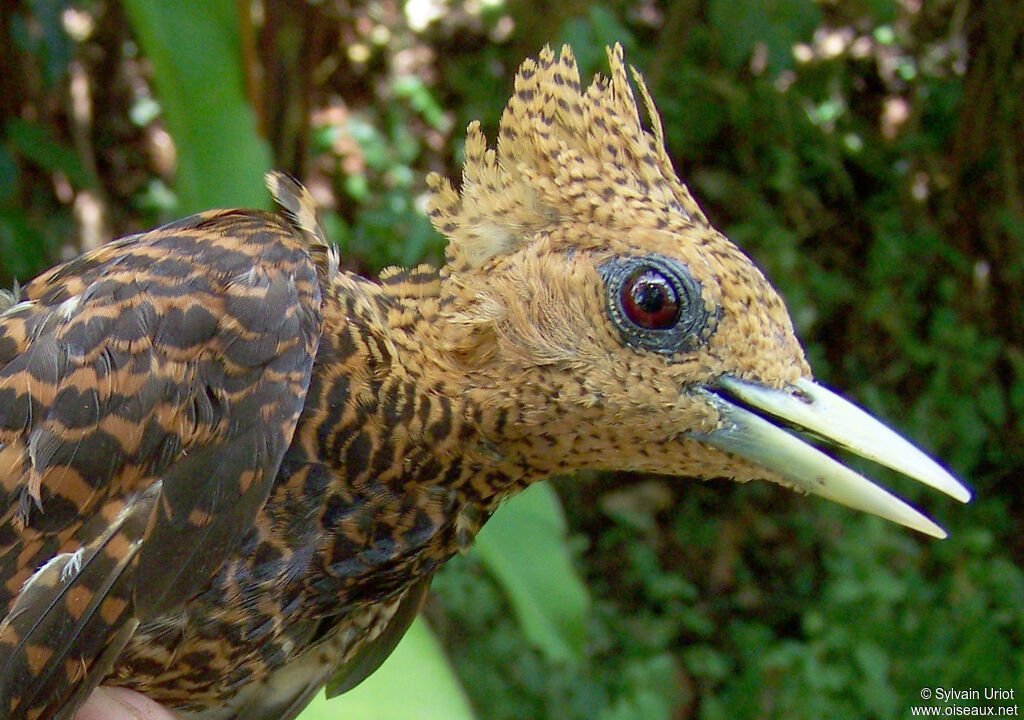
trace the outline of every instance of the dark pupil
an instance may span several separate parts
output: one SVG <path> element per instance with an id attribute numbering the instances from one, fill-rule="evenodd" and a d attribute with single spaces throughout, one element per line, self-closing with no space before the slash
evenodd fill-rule
<path id="1" fill-rule="evenodd" d="M 664 329 L 674 325 L 679 315 L 679 303 L 676 291 L 667 279 L 661 273 L 649 268 L 639 271 L 625 281 L 621 293 L 622 307 L 631 321 L 646 329 Z"/>

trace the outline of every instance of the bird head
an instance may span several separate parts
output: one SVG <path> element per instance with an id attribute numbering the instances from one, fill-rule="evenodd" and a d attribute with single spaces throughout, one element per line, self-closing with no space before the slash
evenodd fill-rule
<path id="1" fill-rule="evenodd" d="M 935 462 L 872 417 L 814 382 L 784 303 L 757 267 L 710 223 L 670 165 L 659 116 L 638 72 L 631 71 L 643 104 L 636 101 L 619 45 L 609 49 L 610 73 L 583 88 L 571 49 L 543 49 L 537 60 L 525 60 L 517 75 L 514 94 L 502 116 L 496 147 L 490 148 L 477 122 L 468 127 L 461 193 L 435 175 L 428 180 L 434 191 L 429 210 L 432 223 L 448 238 L 447 265 L 443 270 L 445 351 L 473 381 L 479 405 L 501 421 L 484 424 L 497 444 L 517 446 L 517 463 L 551 473 L 584 468 L 645 471 L 688 477 L 764 478 L 862 510 L 941 538 L 946 533 L 921 513 L 807 442 L 800 431 L 884 464 L 966 502 L 970 493 Z"/>

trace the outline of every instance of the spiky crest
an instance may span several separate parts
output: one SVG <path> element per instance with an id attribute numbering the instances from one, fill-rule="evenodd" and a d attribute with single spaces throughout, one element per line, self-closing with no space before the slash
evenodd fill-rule
<path id="1" fill-rule="evenodd" d="M 454 266 L 477 266 L 489 258 L 512 250 L 523 238 L 560 222 L 576 221 L 626 227 L 664 227 L 669 213 L 690 222 L 705 224 L 706 219 L 685 186 L 677 178 L 666 151 L 660 118 L 639 73 L 630 67 L 652 126 L 650 133 L 641 124 L 640 111 L 627 77 L 621 45 L 607 48 L 611 77 L 597 76 L 586 90 L 581 89 L 579 72 L 570 47 L 563 45 L 559 57 L 546 45 L 536 60 L 526 59 L 515 78 L 515 92 L 502 115 L 496 149 L 490 149 L 477 121 L 468 126 L 461 194 L 435 174 L 427 179 L 434 192 L 429 207 L 430 220 L 449 240 L 448 257 Z"/>

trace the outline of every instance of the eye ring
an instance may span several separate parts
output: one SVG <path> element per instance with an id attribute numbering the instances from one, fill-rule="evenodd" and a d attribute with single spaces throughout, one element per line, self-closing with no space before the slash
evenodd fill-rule
<path id="1" fill-rule="evenodd" d="M 625 343 L 637 350 L 652 351 L 667 355 L 693 350 L 705 342 L 714 328 L 714 315 L 706 306 L 701 294 L 701 286 L 685 266 L 676 259 L 661 255 L 652 254 L 638 257 L 613 258 L 598 268 L 606 283 L 606 300 L 610 317 Z"/>

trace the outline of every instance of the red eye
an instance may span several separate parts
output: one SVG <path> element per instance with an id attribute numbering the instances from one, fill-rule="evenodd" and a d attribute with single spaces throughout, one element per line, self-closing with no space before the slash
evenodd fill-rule
<path id="1" fill-rule="evenodd" d="M 680 306 L 677 292 L 669 280 L 654 268 L 647 267 L 638 270 L 626 279 L 620 290 L 621 307 L 631 322 L 645 329 L 661 330 L 674 326 L 678 320 L 680 312 Z"/>

